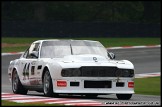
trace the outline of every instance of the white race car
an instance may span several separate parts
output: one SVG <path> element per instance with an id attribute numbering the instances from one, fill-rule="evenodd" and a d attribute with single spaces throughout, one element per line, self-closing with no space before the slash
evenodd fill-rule
<path id="1" fill-rule="evenodd" d="M 9 78 L 12 84 L 13 93 L 20 94 L 27 94 L 28 90 L 33 91 L 43 92 L 45 96 L 53 96 L 61 94 L 75 94 L 84 95 L 90 97 L 97 97 L 98 95 L 109 94 L 116 94 L 117 98 L 127 100 L 131 98 L 134 91 L 134 65 L 130 61 L 126 60 L 115 60 L 115 55 L 107 50 L 101 43 L 97 41 L 83 40 L 64 40 L 50 39 L 48 40 L 40 40 L 33 42 L 29 48 L 23 53 L 19 59 L 12 60 L 9 65 L 8 72 Z"/>

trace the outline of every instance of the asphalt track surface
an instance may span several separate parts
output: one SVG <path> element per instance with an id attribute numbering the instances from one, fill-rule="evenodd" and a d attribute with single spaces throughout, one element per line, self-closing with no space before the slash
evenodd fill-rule
<path id="1" fill-rule="evenodd" d="M 161 59 L 161 52 L 160 54 L 161 47 L 152 48 L 143 48 L 125 49 L 118 49 L 108 50 L 116 55 L 116 59 L 119 60 L 126 59 L 130 61 L 134 64 L 135 68 L 135 74 L 149 73 L 160 72 L 161 72 L 161 65 L 160 67 Z M 4 92 L 8 93 L 12 93 L 11 87 L 11 83 L 9 81 L 7 73 L 8 66 L 10 61 L 12 60 L 20 57 L 20 55 L 7 55 L 5 56 L 1 56 L 2 60 L 1 58 L 1 91 Z M 153 101 L 158 102 L 161 106 L 161 96 L 146 95 L 142 95 L 134 94 L 130 100 L 128 100 L 133 102 L 135 101 L 137 102 L 146 101 L 148 104 Z M 121 101 L 123 100 L 118 100 L 115 95 L 99 95 L 98 97 L 93 99 L 99 101 L 103 103 L 112 102 L 110 101 L 117 102 Z M 37 96 L 41 96 L 43 95 L 42 93 L 38 93 L 34 91 L 29 91 L 28 94 Z M 89 99 L 82 96 L 68 96 L 64 95 L 61 97 L 66 97 L 66 98 L 70 97 L 74 98 L 76 97 L 82 99 Z"/>

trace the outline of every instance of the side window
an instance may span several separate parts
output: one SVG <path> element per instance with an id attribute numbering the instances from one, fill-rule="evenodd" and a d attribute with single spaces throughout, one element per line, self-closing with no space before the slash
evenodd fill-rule
<path id="1" fill-rule="evenodd" d="M 23 58 L 26 58 L 29 52 L 29 47 L 25 52 L 23 56 Z"/>
<path id="2" fill-rule="evenodd" d="M 27 57 L 25 58 L 36 58 L 30 55 L 32 54 L 30 53 L 34 52 L 38 54 L 36 54 L 38 57 L 39 53 L 39 44 L 41 43 L 33 43 L 30 47 L 28 51 Z"/>
<path id="3" fill-rule="evenodd" d="M 39 43 L 36 43 L 32 51 L 39 51 Z"/>

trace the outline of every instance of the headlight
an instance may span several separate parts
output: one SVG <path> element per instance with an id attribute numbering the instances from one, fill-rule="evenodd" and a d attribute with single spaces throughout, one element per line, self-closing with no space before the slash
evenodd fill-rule
<path id="1" fill-rule="evenodd" d="M 132 69 L 129 70 L 130 74 L 130 77 L 133 77 L 134 75 L 134 70 Z"/>
<path id="2" fill-rule="evenodd" d="M 122 75 L 125 77 L 129 77 L 130 75 L 130 74 L 128 69 L 124 69 L 122 72 Z"/>
<path id="3" fill-rule="evenodd" d="M 118 69 L 116 72 L 116 76 L 119 77 L 133 77 L 134 75 L 134 70 L 132 69 Z"/>
<path id="4" fill-rule="evenodd" d="M 63 69 L 61 72 L 61 76 L 66 77 L 68 77 L 69 73 L 68 74 L 68 69 Z"/>

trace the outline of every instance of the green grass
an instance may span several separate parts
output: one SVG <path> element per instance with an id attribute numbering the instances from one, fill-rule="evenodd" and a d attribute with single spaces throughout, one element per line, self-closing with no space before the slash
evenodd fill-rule
<path id="1" fill-rule="evenodd" d="M 39 103 L 41 102 L 37 103 L 36 102 L 32 103 L 18 103 L 4 100 L 1 100 L 1 105 L 4 106 L 65 106 L 61 104 L 49 104 Z"/>
<path id="2" fill-rule="evenodd" d="M 20 46 L 18 47 L 6 47 L 2 48 L 2 52 L 22 52 L 26 50 L 29 46 Z"/>
<path id="3" fill-rule="evenodd" d="M 19 43 L 21 44 L 22 42 L 22 44 L 27 43 L 32 43 L 33 41 L 41 39 L 42 38 L 25 38 L 13 37 L 15 38 L 11 37 L 2 37 L 2 43 L 10 43 L 14 44 Z"/>
<path id="4" fill-rule="evenodd" d="M 141 45 L 156 45 L 160 44 L 160 38 L 60 38 L 63 39 L 70 39 L 85 40 L 94 40 L 99 41 L 106 47 L 124 46 L 128 46 Z M 4 38 L 3 36 L 2 41 L 2 43 L 18 44 L 25 44 L 29 43 L 30 45 L 33 41 L 37 40 L 46 39 L 60 39 L 58 38 L 16 38 L 6 37 Z M 6 47 L 2 48 L 2 52 L 14 52 L 12 51 L 16 52 L 23 51 L 28 47 L 26 46 L 20 46 L 16 47 Z"/>
<path id="5" fill-rule="evenodd" d="M 119 46 L 134 45 L 147 45 L 160 44 L 160 38 L 60 38 L 63 39 L 74 39 L 89 40 L 95 40 L 100 41 L 103 45 L 107 47 L 115 46 Z M 3 36 L 2 41 L 2 43 L 14 43 L 12 44 L 19 43 L 23 43 L 21 44 L 27 43 L 31 43 L 36 40 L 45 39 L 60 39 L 58 38 L 14 38 L 8 37 L 4 38 Z"/>
<path id="6" fill-rule="evenodd" d="M 160 84 L 161 86 L 160 82 L 160 80 L 161 82 L 160 77 L 152 77 L 150 78 L 135 78 L 135 89 L 134 87 L 135 91 L 135 94 L 139 94 L 152 95 L 159 95 L 160 96 L 161 95 L 160 88 L 161 90 Z"/>

